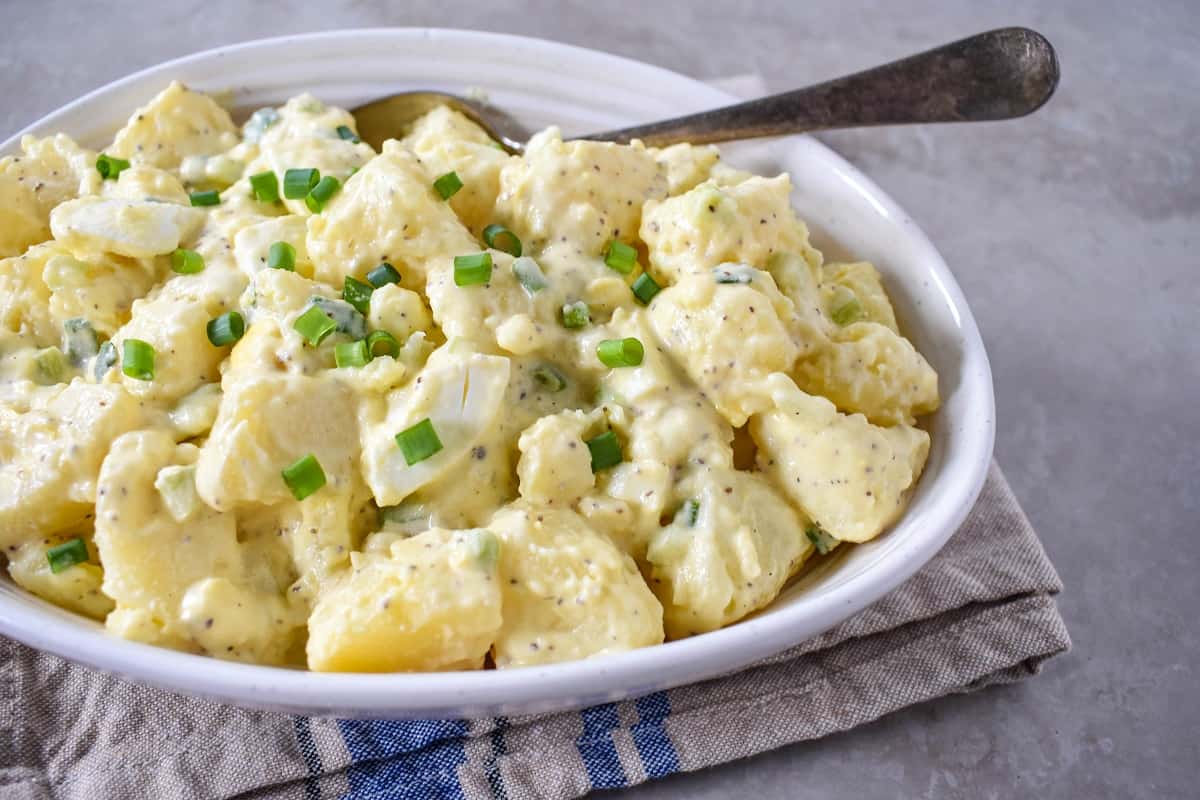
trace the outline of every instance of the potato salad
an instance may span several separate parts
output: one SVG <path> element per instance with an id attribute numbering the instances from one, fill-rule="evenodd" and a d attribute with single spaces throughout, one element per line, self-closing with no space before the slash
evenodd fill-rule
<path id="1" fill-rule="evenodd" d="M 240 127 L 213 98 L 173 83 L 136 112 L 105 149 L 92 152 L 63 134 L 23 140 L 21 154 L 0 159 L 0 557 L 14 583 L 127 639 L 225 659 L 326 671 L 366 672 L 503 669 L 611 654 L 728 626 L 769 604 L 812 555 L 878 536 L 900 515 L 925 463 L 930 437 L 916 422 L 939 405 L 937 374 L 902 334 L 878 271 L 868 262 L 825 263 L 789 204 L 789 176 L 761 177 L 727 167 L 713 147 L 682 144 L 662 149 L 563 139 L 555 127 L 535 135 L 522 156 L 510 155 L 467 118 L 446 108 L 435 109 L 376 151 L 358 138 L 353 115 L 306 94 L 254 113 Z"/>

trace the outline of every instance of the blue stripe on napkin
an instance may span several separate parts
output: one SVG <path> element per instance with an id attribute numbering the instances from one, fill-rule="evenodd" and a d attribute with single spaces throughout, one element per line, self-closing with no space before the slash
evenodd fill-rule
<path id="1" fill-rule="evenodd" d="M 636 699 L 635 704 L 640 720 L 630 727 L 630 732 L 648 778 L 659 778 L 679 771 L 679 764 L 677 752 L 667 733 L 664 723 L 670 712 L 670 702 L 667 693 L 661 691 Z"/>
<path id="2" fill-rule="evenodd" d="M 592 788 L 614 788 L 628 785 L 628 779 L 619 759 L 611 732 L 621 726 L 616 704 L 609 703 L 582 710 L 580 714 L 583 722 L 583 733 L 576 741 L 576 745 L 585 766 Z"/>
<path id="3" fill-rule="evenodd" d="M 467 761 L 464 744 L 468 728 L 467 722 L 456 720 L 399 721 L 378 720 L 339 720 L 338 725 L 352 762 L 346 772 L 350 789 L 343 800 L 462 800 L 464 795 L 458 776 L 458 768 Z"/>

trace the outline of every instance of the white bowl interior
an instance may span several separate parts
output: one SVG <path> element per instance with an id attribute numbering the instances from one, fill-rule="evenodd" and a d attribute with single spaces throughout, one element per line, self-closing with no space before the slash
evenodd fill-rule
<path id="1" fill-rule="evenodd" d="M 529 713 L 601 702 L 685 683 L 732 669 L 794 645 L 839 623 L 900 583 L 934 555 L 963 519 L 980 489 L 990 459 L 994 426 L 990 370 L 974 321 L 948 268 L 913 221 L 857 170 L 811 137 L 789 138 L 726 148 L 727 160 L 766 174 L 788 170 L 794 179 L 793 204 L 812 229 L 816 243 L 830 254 L 870 260 L 881 270 L 905 331 L 938 371 L 944 406 L 928 422 L 933 442 L 925 473 L 902 520 L 888 533 L 839 557 L 831 568 L 814 570 L 792 585 L 767 610 L 725 630 L 653 648 L 577 663 L 499 672 L 369 676 L 318 674 L 230 663 L 148 647 L 106 636 L 100 626 L 46 604 L 0 579 L 0 631 L 41 648 L 148 683 L 243 704 L 291 711 L 359 716 L 475 716 L 493 713 Z M 228 105 L 240 114 L 307 90 L 330 103 L 349 107 L 400 89 L 433 88 L 460 93 L 476 88 L 535 128 L 551 123 L 577 133 L 675 115 L 731 102 L 733 98 L 703 83 L 638 62 L 537 40 L 462 31 L 395 29 L 289 37 L 210 51 L 147 70 L 92 93 L 22 131 L 42 135 L 64 130 L 92 148 L 102 148 L 134 109 L 175 78 L 203 91 L 227 93 Z M 0 146 L 0 153 L 16 150 L 19 134 Z"/>

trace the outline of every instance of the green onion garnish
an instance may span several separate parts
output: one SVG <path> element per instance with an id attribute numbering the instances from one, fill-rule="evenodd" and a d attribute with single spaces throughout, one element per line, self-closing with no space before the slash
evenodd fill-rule
<path id="1" fill-rule="evenodd" d="M 375 288 L 379 288 L 385 285 L 401 282 L 401 274 L 389 263 L 384 262 L 373 269 L 369 271 L 366 277 L 368 282 Z"/>
<path id="2" fill-rule="evenodd" d="M 296 252 L 294 247 L 288 243 L 283 241 L 277 241 L 270 246 L 268 251 L 267 264 L 268 268 L 279 269 L 290 271 L 294 271 L 295 265 Z"/>
<path id="3" fill-rule="evenodd" d="M 266 203 L 273 203 L 279 201 L 279 187 L 277 175 L 272 171 L 265 171 L 249 177 L 252 194 L 256 200 Z"/>
<path id="4" fill-rule="evenodd" d="M 850 299 L 837 307 L 831 312 L 831 318 L 834 323 L 840 326 L 845 326 L 861 319 L 865 316 L 861 304 L 857 298 L 851 295 Z"/>
<path id="5" fill-rule="evenodd" d="M 117 361 L 116 347 L 112 341 L 105 341 L 100 347 L 93 365 L 93 375 L 96 381 L 100 382 L 115 365 Z"/>
<path id="6" fill-rule="evenodd" d="M 401 349 L 399 342 L 387 331 L 378 330 L 370 333 L 365 340 L 366 346 L 371 357 L 385 356 L 398 357 Z"/>
<path id="7" fill-rule="evenodd" d="M 657 283 L 648 273 L 643 273 L 634 281 L 631 287 L 632 292 L 640 303 L 644 305 L 648 305 L 654 297 L 661 291 L 661 287 Z"/>
<path id="8" fill-rule="evenodd" d="M 453 262 L 454 266 L 454 280 L 456 285 L 461 287 L 475 285 L 486 284 L 490 281 L 492 269 L 492 261 L 491 254 L 487 252 L 479 253 L 455 257 Z"/>
<path id="9" fill-rule="evenodd" d="M 515 276 L 529 295 L 534 294 L 548 286 L 548 282 L 538 263 L 531 257 L 518 257 L 513 263 L 512 269 Z"/>
<path id="10" fill-rule="evenodd" d="M 555 368 L 546 364 L 533 370 L 532 375 L 535 380 L 550 392 L 558 392 L 563 390 L 567 384 L 565 377 Z"/>
<path id="11" fill-rule="evenodd" d="M 52 574 L 58 574 L 75 565 L 88 562 L 88 551 L 83 538 L 78 537 L 48 549 L 46 553 Z"/>
<path id="12" fill-rule="evenodd" d="M 564 304 L 562 308 L 562 324 L 567 328 L 574 329 L 586 327 L 590 322 L 590 310 L 587 304 L 582 301 L 577 301 L 572 303 Z"/>
<path id="13" fill-rule="evenodd" d="M 76 366 L 82 366 L 85 361 L 97 354 L 99 347 L 99 338 L 94 328 L 88 320 L 81 318 L 71 318 L 64 321 L 64 354 L 71 363 Z"/>
<path id="14" fill-rule="evenodd" d="M 361 142 L 361 138 L 349 127 L 345 125 L 339 125 L 336 129 L 338 136 L 342 139 L 356 144 Z"/>
<path id="15" fill-rule="evenodd" d="M 306 197 L 313 188 L 317 186 L 320 179 L 319 169 L 311 168 L 286 170 L 284 178 L 284 197 L 290 199 L 298 199 Z"/>
<path id="16" fill-rule="evenodd" d="M 443 446 L 430 419 L 426 418 L 395 436 L 396 440 L 408 465 L 411 466 L 427 459 L 442 450 Z"/>
<path id="17" fill-rule="evenodd" d="M 296 500 L 303 500 L 324 486 L 326 482 L 326 476 L 320 464 L 314 455 L 310 453 L 282 470 L 281 474 L 285 483 L 291 491 Z"/>
<path id="18" fill-rule="evenodd" d="M 116 180 L 121 172 L 131 166 L 130 161 L 108 155 L 103 153 L 98 156 L 95 166 L 102 178 L 106 180 L 111 179 Z"/>
<path id="19" fill-rule="evenodd" d="M 191 250 L 181 248 L 174 250 L 171 256 L 171 265 L 174 272 L 181 274 L 195 274 L 204 270 L 205 266 L 205 262 L 202 256 L 198 252 Z"/>
<path id="20" fill-rule="evenodd" d="M 700 507 L 699 501 L 695 499 L 688 499 L 682 503 L 675 515 L 674 520 L 680 522 L 688 527 L 694 527 L 697 521 Z"/>
<path id="21" fill-rule="evenodd" d="M 590 451 L 592 471 L 596 473 L 621 463 L 623 456 L 620 444 L 615 434 L 611 429 L 604 433 L 584 442 Z"/>
<path id="22" fill-rule="evenodd" d="M 813 523 L 805 529 L 805 535 L 815 547 L 819 554 L 823 555 L 828 553 L 837 545 L 838 541 L 817 524 Z"/>
<path id="23" fill-rule="evenodd" d="M 148 381 L 153 380 L 155 372 L 155 350 L 153 346 L 143 340 L 135 339 L 126 339 L 123 343 L 122 371 L 125 375 L 138 380 Z"/>
<path id="24" fill-rule="evenodd" d="M 642 362 L 644 355 L 644 347 L 638 339 L 631 337 L 627 338 L 604 340 L 599 343 L 596 350 L 597 355 L 602 363 L 611 368 L 639 366 Z"/>
<path id="25" fill-rule="evenodd" d="M 61 382 L 68 366 L 66 357 L 58 347 L 52 346 L 39 351 L 35 358 L 35 362 L 40 378 L 39 383 L 46 385 L 53 385 Z"/>
<path id="26" fill-rule="evenodd" d="M 209 190 L 205 191 L 199 191 L 190 193 L 190 202 L 192 207 L 213 206 L 220 204 L 220 194 L 215 190 Z"/>
<path id="27" fill-rule="evenodd" d="M 463 184 L 456 172 L 452 171 L 440 176 L 434 181 L 433 186 L 435 190 L 443 200 L 448 200 L 462 188 Z"/>
<path id="28" fill-rule="evenodd" d="M 340 181 L 335 177 L 326 175 L 314 186 L 305 198 L 305 204 L 312 213 L 320 213 L 331 198 L 341 187 Z"/>
<path id="29" fill-rule="evenodd" d="M 219 347 L 234 343 L 241 339 L 245 330 L 245 323 L 241 314 L 236 311 L 229 311 L 209 321 L 206 327 L 206 332 L 209 340 L 212 345 Z"/>
<path id="30" fill-rule="evenodd" d="M 344 282 L 342 298 L 362 314 L 366 316 L 369 312 L 370 301 L 373 291 L 373 287 L 346 275 Z"/>
<path id="31" fill-rule="evenodd" d="M 340 343 L 335 345 L 334 352 L 336 366 L 340 368 L 365 366 L 371 359 L 366 340 L 358 340 L 353 342 Z"/>
<path id="32" fill-rule="evenodd" d="M 318 307 L 313 304 L 293 322 L 293 328 L 312 346 L 317 346 L 330 334 L 336 330 L 338 324 Z"/>
<path id="33" fill-rule="evenodd" d="M 497 223 L 486 225 L 482 232 L 482 237 L 487 246 L 507 253 L 515 257 L 520 257 L 522 253 L 522 244 L 519 238 L 504 226 Z"/>
<path id="34" fill-rule="evenodd" d="M 637 253 L 634 248 L 615 239 L 609 242 L 605 251 L 604 260 L 609 267 L 622 274 L 630 274 L 637 262 Z"/>

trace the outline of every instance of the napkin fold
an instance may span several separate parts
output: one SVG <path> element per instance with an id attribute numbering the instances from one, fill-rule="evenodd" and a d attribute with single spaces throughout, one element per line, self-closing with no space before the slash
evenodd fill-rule
<path id="1" fill-rule="evenodd" d="M 306 718 L 242 709 L 145 687 L 0 639 L 0 795 L 8 800 L 96 800 L 100 798 L 254 798 L 258 800 L 390 799 L 567 800 L 596 789 L 627 786 L 680 771 L 698 769 L 850 728 L 930 698 L 1013 681 L 1035 674 L 1045 660 L 1069 648 L 1069 638 L 1052 596 L 1062 588 L 1058 577 L 998 468 L 994 464 L 975 508 L 940 553 L 906 583 L 862 613 L 818 637 L 736 673 L 633 700 L 549 715 L 475 720 L 386 721 Z"/>

